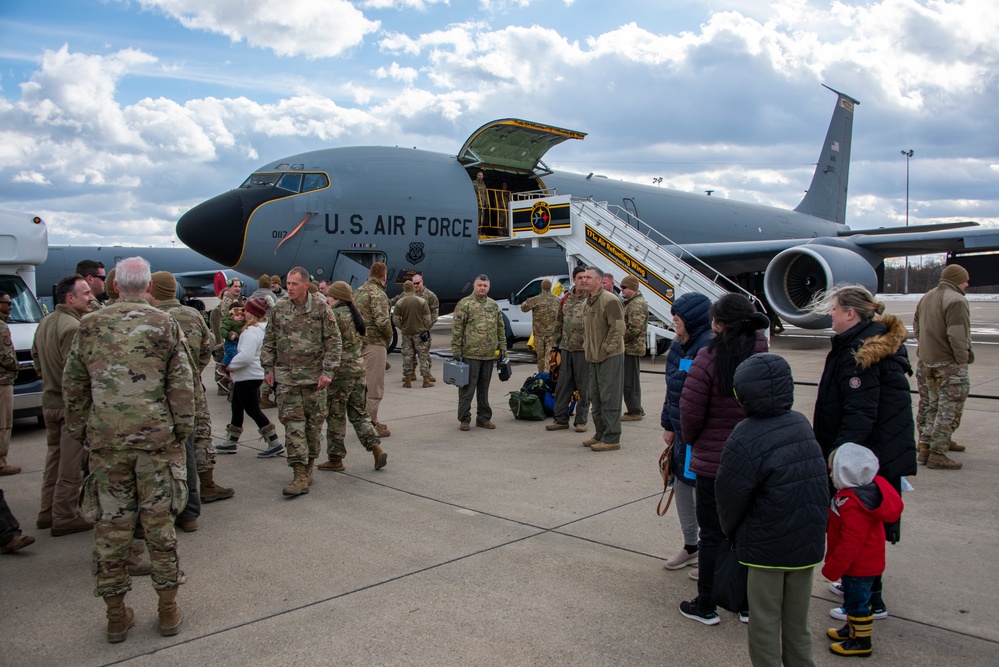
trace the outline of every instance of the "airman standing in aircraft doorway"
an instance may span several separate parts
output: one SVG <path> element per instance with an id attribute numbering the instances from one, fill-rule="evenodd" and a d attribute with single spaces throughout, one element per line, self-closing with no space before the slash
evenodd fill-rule
<path id="1" fill-rule="evenodd" d="M 379 438 L 389 437 L 391 433 L 386 424 L 378 421 L 378 410 L 384 394 L 387 346 L 391 343 L 393 332 L 390 316 L 390 303 L 385 291 L 387 268 L 383 262 L 376 262 L 370 267 L 368 280 L 354 292 L 354 303 L 363 318 L 365 327 L 363 355 L 367 389 L 366 407 Z"/>
<path id="2" fill-rule="evenodd" d="M 484 174 L 481 170 L 476 173 L 476 179 L 473 184 L 475 189 L 479 215 L 478 232 L 481 236 L 488 226 L 488 195 L 486 185 L 484 181 Z"/>

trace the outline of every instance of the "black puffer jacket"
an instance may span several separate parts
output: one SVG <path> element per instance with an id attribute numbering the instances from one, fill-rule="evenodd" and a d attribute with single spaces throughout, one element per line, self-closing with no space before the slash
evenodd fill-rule
<path id="1" fill-rule="evenodd" d="M 661 416 L 661 425 L 664 430 L 674 432 L 673 455 L 673 469 L 676 479 L 690 486 L 694 485 L 696 477 L 685 477 L 685 472 L 688 444 L 683 440 L 680 418 L 680 399 L 684 382 L 694 359 L 699 351 L 706 346 L 713 336 L 709 314 L 711 303 L 709 298 L 704 295 L 692 292 L 682 295 L 673 303 L 673 311 L 683 322 L 688 334 L 687 342 L 682 343 L 678 340 L 673 341 L 667 354 L 665 380 L 666 390 Z"/>
<path id="2" fill-rule="evenodd" d="M 735 541 L 739 562 L 762 567 L 802 568 L 821 563 L 824 555 L 829 496 L 826 464 L 807 420 L 802 414 L 792 410 L 794 386 L 789 365 L 781 356 L 767 353 L 751 356 L 737 368 L 733 385 L 748 417 L 735 427 L 724 448 L 715 483 L 717 509 L 723 533 Z"/>
<path id="3" fill-rule="evenodd" d="M 903 323 L 895 316 L 887 315 L 858 324 L 849 330 L 832 338 L 832 349 L 827 357 L 818 390 L 813 424 L 815 435 L 826 457 L 837 446 L 847 442 L 863 445 L 874 453 L 880 464 L 879 474 L 899 490 L 901 476 L 917 474 L 915 430 L 908 377 L 912 372 L 904 344 L 908 333 Z"/>

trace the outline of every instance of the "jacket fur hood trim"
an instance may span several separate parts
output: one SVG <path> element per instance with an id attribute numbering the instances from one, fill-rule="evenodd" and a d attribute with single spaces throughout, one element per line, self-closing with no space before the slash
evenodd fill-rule
<path id="1" fill-rule="evenodd" d="M 855 354 L 855 359 L 858 366 L 865 369 L 892 355 L 905 343 L 909 335 L 908 331 L 901 319 L 893 315 L 876 316 L 873 321 L 880 322 L 889 328 L 885 333 L 867 338 Z"/>

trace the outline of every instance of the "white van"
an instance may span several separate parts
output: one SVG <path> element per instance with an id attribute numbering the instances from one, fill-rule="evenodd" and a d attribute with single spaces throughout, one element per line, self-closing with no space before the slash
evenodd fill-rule
<path id="1" fill-rule="evenodd" d="M 44 314 L 33 292 L 35 277 L 35 267 L 45 261 L 48 252 L 47 231 L 45 224 L 39 217 L 21 212 L 0 210 L 0 289 L 11 296 L 12 306 L 7 323 L 17 355 L 19 368 L 14 387 L 14 418 L 36 417 L 42 422 L 42 382 L 40 374 L 35 368 L 30 352 L 37 326 Z"/>

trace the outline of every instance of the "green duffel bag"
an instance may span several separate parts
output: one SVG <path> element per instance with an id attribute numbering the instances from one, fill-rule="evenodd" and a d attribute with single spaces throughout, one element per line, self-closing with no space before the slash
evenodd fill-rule
<path id="1" fill-rule="evenodd" d="M 509 393 L 509 405 L 516 419 L 535 421 L 541 421 L 546 419 L 542 402 L 539 397 L 534 394 L 523 391 L 515 391 Z"/>

